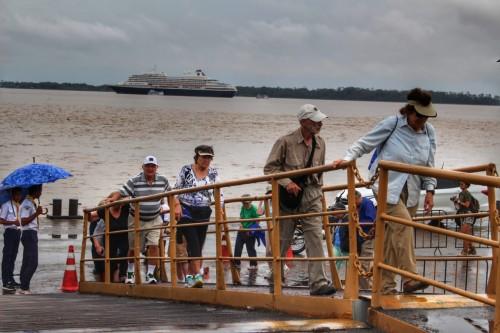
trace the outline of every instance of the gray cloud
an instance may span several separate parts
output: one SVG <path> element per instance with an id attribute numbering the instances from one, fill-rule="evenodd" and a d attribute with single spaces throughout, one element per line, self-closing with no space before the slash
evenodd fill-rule
<path id="1" fill-rule="evenodd" d="M 85 42 L 94 41 L 128 41 L 129 39 L 125 32 L 117 28 L 108 26 L 99 22 L 92 23 L 74 20 L 67 18 L 58 18 L 53 21 L 44 20 L 29 16 L 24 16 L 16 15 L 14 19 L 15 32 L 18 32 L 22 34 L 34 36 L 63 43 L 68 42 L 81 41 Z"/>
<path id="2" fill-rule="evenodd" d="M 334 1 L 149 1 L 145 3 L 130 0 L 116 1 L 0 1 L 6 9 L 0 16 L 0 78 L 8 80 L 48 80 L 95 83 L 108 83 L 124 80 L 129 74 L 149 70 L 154 66 L 170 74 L 177 74 L 200 67 L 216 78 L 235 84 L 322 87 L 354 86 L 403 89 L 419 85 L 430 89 L 500 94 L 500 66 L 495 62 L 500 56 L 500 2 L 493 0 L 468 1 L 464 0 L 420 1 L 358 1 L 354 2 Z"/>

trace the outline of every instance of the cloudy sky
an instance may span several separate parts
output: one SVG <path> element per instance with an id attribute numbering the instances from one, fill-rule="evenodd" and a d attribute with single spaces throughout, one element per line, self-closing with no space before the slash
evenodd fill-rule
<path id="1" fill-rule="evenodd" d="M 178 74 L 202 67 L 210 76 L 235 85 L 256 85 L 319 88 L 354 86 L 370 88 L 406 89 L 416 86 L 437 90 L 500 94 L 500 34 L 500 0 L 429 0 L 291 1 L 238 1 L 232 0 L 166 1 L 96 0 L 79 1 L 21 0 L 0 0 L 0 80 L 84 82 L 92 84 L 107 84 L 125 80 L 130 74 L 150 71 L 153 67 L 168 74 Z"/>

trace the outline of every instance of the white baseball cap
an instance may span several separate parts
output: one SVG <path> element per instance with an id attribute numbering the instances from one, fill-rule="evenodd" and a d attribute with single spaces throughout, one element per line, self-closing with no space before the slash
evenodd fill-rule
<path id="1" fill-rule="evenodd" d="M 328 117 L 323 113 L 315 106 L 311 104 L 304 104 L 299 110 L 297 116 L 299 120 L 305 119 L 309 119 L 315 122 L 319 122 Z"/>
<path id="2" fill-rule="evenodd" d="M 158 164 L 157 160 L 155 156 L 149 155 L 144 158 L 143 165 L 149 164 L 153 164 L 157 166 L 158 166 Z"/>

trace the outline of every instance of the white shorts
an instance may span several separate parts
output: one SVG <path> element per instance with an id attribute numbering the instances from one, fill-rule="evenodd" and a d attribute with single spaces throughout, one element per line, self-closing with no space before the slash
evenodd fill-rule
<path id="1" fill-rule="evenodd" d="M 150 245 L 158 246 L 161 232 L 161 229 L 156 229 L 154 230 L 148 230 L 140 232 L 140 247 L 141 251 L 145 246 L 152 246 Z M 148 228 L 160 226 L 164 223 L 163 222 L 159 215 L 158 217 L 151 221 L 144 221 L 140 220 L 140 228 Z M 129 245 L 129 249 L 134 249 L 134 242 L 135 232 L 129 232 L 128 237 Z M 133 230 L 134 226 L 134 217 L 129 214 L 128 221 L 128 228 Z"/>

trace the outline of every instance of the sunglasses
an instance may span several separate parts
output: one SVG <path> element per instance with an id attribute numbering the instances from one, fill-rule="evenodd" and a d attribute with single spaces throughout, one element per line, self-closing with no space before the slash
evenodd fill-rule
<path id="1" fill-rule="evenodd" d="M 426 119 L 429 117 L 424 115 L 423 115 L 415 111 L 416 117 L 419 119 Z"/>

